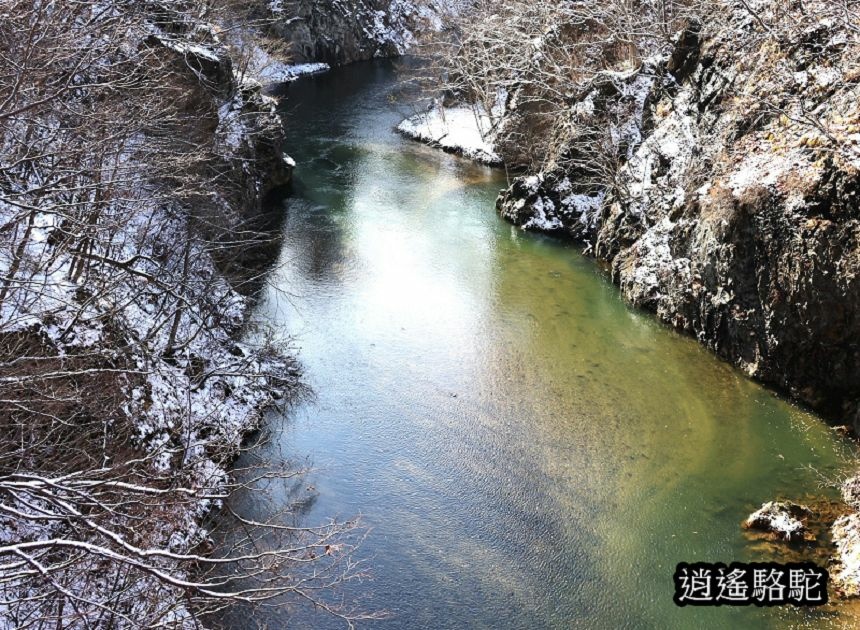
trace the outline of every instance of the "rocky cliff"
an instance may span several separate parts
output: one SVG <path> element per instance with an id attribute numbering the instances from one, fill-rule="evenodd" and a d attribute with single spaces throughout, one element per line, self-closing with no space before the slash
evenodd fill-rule
<path id="1" fill-rule="evenodd" d="M 456 0 L 293 0 L 270 3 L 277 18 L 273 31 L 288 44 L 288 55 L 297 62 L 324 62 L 333 66 L 380 57 L 388 57 L 402 54 L 420 38 L 422 31 L 440 28 L 444 15 L 458 4 Z"/>
<path id="2" fill-rule="evenodd" d="M 736 5 L 721 20 L 703 26 L 692 21 L 670 50 L 626 72 L 600 71 L 572 102 L 573 121 L 584 129 L 609 128 L 610 142 L 592 145 L 595 152 L 602 151 L 608 177 L 597 183 L 575 167 L 561 167 L 518 179 L 499 197 L 498 208 L 503 216 L 523 228 L 564 233 L 586 244 L 586 251 L 610 265 L 612 277 L 627 299 L 695 338 L 754 377 L 776 387 L 831 416 L 860 429 L 860 206 L 860 128 L 858 46 L 856 31 L 830 4 L 794 14 L 793 21 L 775 19 L 775 3 L 758 3 L 756 14 Z"/>

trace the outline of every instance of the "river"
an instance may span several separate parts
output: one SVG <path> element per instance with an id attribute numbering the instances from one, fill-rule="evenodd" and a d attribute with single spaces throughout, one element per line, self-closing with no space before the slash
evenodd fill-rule
<path id="1" fill-rule="evenodd" d="M 316 492 L 303 517 L 307 523 L 359 515 L 371 531 L 357 555 L 367 561 L 375 579 L 346 585 L 337 594 L 369 611 L 387 611 L 388 619 L 363 625 L 374 628 L 740 628 L 841 625 L 840 609 L 676 608 L 672 602 L 674 566 L 678 561 L 758 561 L 773 548 L 751 542 L 739 523 L 765 500 L 820 494 L 819 475 L 834 478 L 847 467 L 848 447 L 819 419 L 762 388 L 697 345 L 625 304 L 605 274 L 573 245 L 513 228 L 494 213 L 494 198 L 505 183 L 505 174 L 403 139 L 392 128 L 410 108 L 397 100 L 397 71 L 391 62 L 372 62 L 297 81 L 288 88 L 285 102 L 291 155 L 298 161 L 294 193 L 282 202 L 286 216 L 284 249 L 256 314 L 283 334 L 292 337 L 314 396 L 267 422 L 274 439 L 253 454 L 264 461 L 310 461 L 316 469 L 306 481 Z M 344 627 L 323 613 L 285 607 L 255 619 L 272 627 L 319 628 Z M 242 505 L 262 518 L 273 501 Z M 246 619 L 232 622 L 236 628 L 250 627 Z"/>

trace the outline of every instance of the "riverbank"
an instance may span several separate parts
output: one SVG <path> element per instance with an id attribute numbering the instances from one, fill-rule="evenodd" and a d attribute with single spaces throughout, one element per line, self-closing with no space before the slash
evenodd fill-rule
<path id="1" fill-rule="evenodd" d="M 192 9 L 78 3 L 55 11 L 38 12 L 38 2 L 10 6 L 2 27 L 5 41 L 16 41 L 15 28 L 38 32 L 45 48 L 13 50 L 24 70 L 0 112 L 0 137 L 3 141 L 0 221 L 2 225 L 0 349 L 2 440 L 0 444 L 0 554 L 3 558 L 0 627 L 190 627 L 199 607 L 211 606 L 213 584 L 202 576 L 209 534 L 202 522 L 230 493 L 229 465 L 266 406 L 290 397 L 299 375 L 297 364 L 278 347 L 243 342 L 257 269 L 247 266 L 247 253 L 265 245 L 272 235 L 259 230 L 267 192 L 289 183 L 292 163 L 283 152 L 283 123 L 258 85 L 237 78 L 235 54 Z M 66 56 L 78 67 L 71 90 L 54 89 L 64 72 L 51 55 Z"/>
<path id="2" fill-rule="evenodd" d="M 48 625 L 128 627 L 143 625 L 192 626 L 196 612 L 220 610 L 226 600 L 224 574 L 206 570 L 230 558 L 214 556 L 205 518 L 220 507 L 237 484 L 229 472 L 231 462 L 241 452 L 242 439 L 260 423 L 262 410 L 277 401 L 287 401 L 298 380 L 298 365 L 283 353 L 283 346 L 266 342 L 266 335 L 249 335 L 249 314 L 256 301 L 251 292 L 261 287 L 260 251 L 271 250 L 279 225 L 264 212 L 266 195 L 289 182 L 295 162 L 284 154 L 285 131 L 274 101 L 264 95 L 263 83 L 323 71 L 327 65 L 400 53 L 413 42 L 416 25 L 439 28 L 441 4 L 359 2 L 355 11 L 320 11 L 315 3 L 301 3 L 300 15 L 286 15 L 278 2 L 249 7 L 242 15 L 214 15 L 205 7 L 158 3 L 134 4 L 82 2 L 40 14 L 33 3 L 12 4 L 3 26 L 5 41 L 20 41 L 15 35 L 35 27 L 51 46 L 11 48 L 9 54 L 26 70 L 17 80 L 2 85 L 8 97 L 0 113 L 0 131 L 4 143 L 0 189 L 0 271 L 0 394 L 0 430 L 1 555 L 12 560 L 2 568 L 4 605 L 0 607 L 1 626 Z M 829 472 L 839 470 L 837 448 L 826 433 L 805 423 L 806 419 L 723 373 L 720 380 L 730 391 L 737 386 L 743 395 L 709 393 L 700 400 L 700 383 L 684 390 L 638 376 L 604 382 L 598 360 L 622 349 L 626 360 L 636 354 L 643 373 L 653 368 L 650 327 L 642 320 L 636 320 L 646 334 L 629 339 L 622 333 L 576 350 L 583 340 L 569 331 L 543 337 L 539 331 L 554 330 L 574 312 L 585 322 L 595 303 L 614 318 L 627 322 L 630 313 L 612 304 L 583 269 L 573 274 L 539 240 L 522 242 L 516 234 L 488 226 L 473 216 L 450 235 L 442 223 L 433 228 L 461 245 L 426 268 L 412 256 L 426 246 L 445 248 L 445 241 L 426 243 L 412 226 L 403 226 L 405 208 L 423 208 L 426 201 L 458 193 L 458 204 L 434 206 L 427 214 L 456 222 L 459 210 L 486 206 L 485 194 L 500 183 L 489 173 L 442 162 L 445 176 L 422 188 L 422 180 L 409 180 L 435 158 L 407 152 L 398 174 L 416 185 L 417 198 L 406 188 L 397 194 L 412 201 L 379 206 L 389 213 L 383 230 L 376 215 L 362 215 L 358 210 L 390 199 L 390 190 L 373 185 L 389 172 L 378 167 L 398 160 L 390 145 L 391 123 L 377 129 L 373 118 L 365 120 L 379 146 L 368 140 L 359 146 L 336 147 L 330 155 L 305 154 L 307 161 L 323 173 L 337 164 L 336 172 L 360 163 L 380 174 L 369 182 L 364 171 L 346 182 L 336 178 L 318 190 L 333 191 L 332 207 L 357 212 L 343 216 L 361 226 L 367 249 L 339 249 L 338 241 L 329 242 L 325 233 L 306 232 L 309 241 L 295 252 L 313 251 L 307 263 L 311 282 L 327 278 L 331 267 L 334 279 L 351 279 L 351 256 L 361 250 L 369 281 L 355 285 L 362 297 L 342 319 L 352 323 L 351 314 L 363 311 L 368 329 L 348 330 L 337 341 L 353 353 L 345 358 L 329 346 L 341 367 L 357 356 L 370 357 L 393 336 L 413 349 L 406 357 L 395 352 L 372 393 L 399 391 L 408 409 L 422 410 L 432 400 L 431 415 L 448 418 L 453 400 L 471 428 L 478 418 L 475 436 L 461 430 L 456 441 L 450 437 L 457 423 L 434 425 L 434 448 L 455 443 L 488 470 L 476 476 L 459 471 L 476 496 L 491 495 L 498 500 L 488 503 L 472 498 L 466 513 L 438 499 L 440 492 L 463 499 L 456 484 L 431 488 L 412 509 L 398 512 L 396 504 L 381 502 L 405 524 L 431 503 L 440 510 L 425 520 L 435 526 L 397 547 L 419 569 L 431 565 L 442 555 L 434 541 L 439 532 L 471 531 L 479 539 L 485 532 L 468 530 L 474 513 L 502 511 L 499 522 L 507 523 L 512 531 L 525 532 L 523 540 L 507 541 L 511 558 L 524 545 L 531 553 L 517 560 L 516 575 L 541 597 L 528 599 L 514 582 L 499 584 L 488 592 L 469 592 L 474 606 L 491 601 L 515 617 L 536 600 L 547 621 L 591 615 L 604 621 L 630 621 L 629 611 L 617 609 L 584 586 L 558 608 L 558 593 L 541 590 L 541 583 L 554 584 L 580 574 L 633 593 L 636 582 L 613 561 L 601 570 L 599 558 L 565 555 L 562 569 L 554 559 L 559 552 L 547 548 L 547 529 L 528 514 L 519 519 L 521 504 L 500 496 L 498 484 L 482 488 L 480 478 L 503 479 L 522 458 L 544 476 L 516 487 L 541 509 L 536 509 L 571 550 L 596 548 L 595 540 L 609 540 L 607 547 L 624 558 L 645 557 L 638 566 L 664 562 L 674 551 L 675 545 L 625 551 L 625 532 L 614 528 L 616 522 L 628 523 L 634 516 L 642 531 L 661 532 L 673 524 L 644 509 L 644 515 L 614 512 L 617 496 L 631 496 L 630 505 L 646 505 L 652 489 L 626 482 L 606 496 L 607 481 L 624 472 L 624 479 L 662 480 L 668 488 L 678 483 L 677 470 L 703 475 L 696 492 L 715 486 L 721 490 L 710 497 L 706 509 L 719 512 L 720 506 L 732 505 L 720 521 L 724 538 L 736 553 L 743 553 L 725 526 L 765 497 L 744 497 L 739 507 L 737 492 L 754 478 L 756 488 L 781 493 L 800 484 L 774 460 L 751 473 L 742 463 L 723 487 L 698 469 L 708 442 L 702 439 L 730 424 L 732 417 L 713 417 L 703 410 L 719 406 L 757 416 L 775 425 L 786 441 L 773 444 L 746 424 L 738 428 L 752 432 L 759 452 L 818 462 L 810 453 L 824 453 L 824 468 Z M 530 209 L 522 224 L 530 228 L 559 231 L 568 225 L 557 211 L 566 202 L 575 212 L 573 224 L 596 230 L 609 197 L 599 190 L 577 191 L 574 179 L 561 180 L 547 193 L 550 174 L 542 173 L 521 182 L 524 192 L 514 203 L 515 210 Z M 337 568 L 339 529 L 314 529 L 299 548 L 260 550 L 251 537 L 242 570 L 281 580 L 289 563 L 319 558 Z M 653 59 L 646 69 L 602 76 L 601 89 L 616 87 L 634 106 L 636 129 L 625 124 L 625 144 L 636 145 L 636 132 L 648 127 L 653 99 L 639 88 L 672 70 Z M 648 286 L 648 299 L 661 300 L 668 271 L 680 271 L 675 261 L 662 265 L 675 254 L 675 240 L 666 235 L 678 225 L 692 227 L 672 214 L 668 223 L 660 218 L 659 243 L 651 227 L 643 227 L 647 236 L 637 247 L 647 248 L 659 265 L 633 274 Z M 668 447 L 655 432 L 665 401 L 684 393 L 678 400 L 707 431 L 692 435 L 685 416 L 663 425 L 669 435 L 690 434 L 690 461 L 670 471 L 650 468 L 648 460 L 666 461 L 679 450 Z M 622 381 L 642 402 L 635 419 L 642 453 L 623 442 L 606 447 L 607 427 L 619 421 L 615 411 L 630 400 L 616 395 L 600 398 Z M 426 462 L 427 478 L 447 481 L 464 459 L 451 452 L 441 461 L 432 459 L 430 448 L 420 458 L 390 462 L 392 470 L 417 471 Z M 377 427 L 401 413 L 400 409 L 379 415 L 396 398 L 378 400 L 361 391 L 350 391 L 350 397 L 335 398 L 332 410 L 356 409 L 373 415 Z M 487 574 L 476 571 L 475 584 L 495 581 L 498 567 L 508 567 L 498 559 L 487 564 L 497 547 L 451 536 L 450 548 L 478 550 L 468 565 L 494 568 Z M 807 229 L 821 237 L 813 243 L 805 240 L 794 249 L 815 245 L 821 256 L 833 254 L 829 239 L 834 229 L 847 249 L 851 244 L 840 218 L 804 217 L 817 223 Z M 486 340 L 502 332 L 493 350 L 505 372 L 485 371 L 484 355 L 468 343 L 488 316 L 494 325 L 482 329 Z M 393 443 L 405 426 L 412 441 L 400 443 L 403 454 L 424 446 L 427 418 L 406 417 L 410 422 L 381 437 Z M 485 299 L 493 290 L 505 295 L 505 286 L 517 286 L 511 295 L 524 296 L 536 285 L 546 289 L 533 303 L 513 301 L 512 309 L 496 314 L 493 309 L 507 302 Z M 698 525 L 682 514 L 680 502 L 672 512 L 677 533 L 696 553 L 704 552 L 695 541 Z M 719 215 L 727 222 L 723 233 L 733 233 L 741 216 L 772 213 L 772 199 L 763 206 L 738 207 Z M 445 595 L 444 579 L 426 570 L 415 573 L 439 590 L 425 589 L 434 611 L 445 611 Z M 436 358 L 429 366 L 447 366 L 450 356 L 458 356 L 469 369 L 462 374 L 419 371 L 413 357 Z M 268 40 L 274 34 L 285 38 L 316 64 L 298 64 L 281 60 L 279 47 Z M 593 300 L 571 305 L 553 295 L 572 286 L 586 287 Z M 718 283 L 724 267 L 735 269 L 732 262 L 738 242 L 714 254 Z M 462 260 L 457 274 L 437 276 L 438 268 L 468 251 L 475 257 Z M 481 286 L 463 283 L 492 277 L 493 265 L 507 264 L 513 273 Z M 547 555 L 548 574 L 538 579 L 529 570 L 533 555 Z M 538 356 L 540 380 L 518 373 L 526 357 Z M 791 283 L 802 285 L 830 272 L 831 261 L 812 275 L 790 275 Z M 589 495 L 579 495 L 567 482 L 573 478 L 586 486 L 589 479 L 602 482 Z M 425 282 L 416 286 L 412 279 L 391 275 L 394 268 L 422 271 Z M 421 384 L 422 399 L 413 399 L 397 388 L 405 382 Z M 452 347 L 438 348 L 462 324 L 471 324 Z M 733 307 L 728 320 L 718 308 L 717 332 L 729 321 L 745 321 Z M 474 249 L 498 246 L 500 258 L 491 262 Z M 533 254 L 521 268 L 516 255 L 508 255 L 507 246 Z M 389 295 L 407 296 L 419 310 L 387 301 Z M 493 404 L 498 400 L 531 401 L 514 410 Z M 673 618 L 659 605 L 646 613 L 646 618 Z M 348 441 L 362 442 L 365 427 L 353 426 Z M 832 182 L 835 196 L 854 193 L 841 181 Z M 681 109 L 680 96 L 670 94 L 661 104 Z M 465 567 L 445 560 L 447 575 L 459 574 Z M 530 274 L 533 284 L 520 285 L 515 270 Z M 524 419 L 546 428 L 546 435 L 535 437 L 534 426 L 523 425 Z M 699 355 L 672 346 L 683 358 L 699 362 Z M 390 237 L 396 233 L 416 246 L 408 252 L 397 246 L 405 241 Z M 325 283 L 311 285 L 324 300 L 330 297 Z M 556 417 L 567 421 L 590 420 L 572 427 L 553 424 Z M 414 496 L 422 486 L 418 477 L 405 485 Z M 245 597 L 266 599 L 273 593 L 262 588 Z M 517 435 L 517 439 L 498 449 L 498 436 Z M 816 136 L 800 143 L 811 150 L 822 145 Z M 596 519 L 598 495 L 607 508 L 602 519 Z M 456 528 L 439 517 L 444 512 L 459 518 Z M 383 251 L 399 263 L 374 259 L 372 253 Z M 735 442 L 722 438 L 722 452 L 739 448 Z M 429 126 L 433 140 L 441 144 L 434 118 Z M 781 175 L 772 183 L 777 196 L 783 193 Z M 291 583 L 277 582 L 281 595 L 292 591 Z M 494 390 L 501 383 L 520 388 L 515 396 L 507 389 Z M 493 525 L 488 525 L 496 541 L 507 539 Z M 265 13 L 267 26 L 247 25 Z M 853 316 L 844 312 L 834 315 L 842 325 Z M 579 467 L 602 474 L 580 478 Z M 352 198 L 363 200 L 364 205 L 337 205 Z M 852 522 L 845 522 L 845 539 L 853 537 Z M 306 201 L 312 209 L 319 201 L 314 191 Z M 839 327 L 835 325 L 833 343 L 842 344 Z M 326 382 L 334 392 L 342 374 Z M 574 357 L 554 354 L 560 348 L 569 348 Z M 577 514 L 575 531 L 569 530 L 570 514 Z M 475 239 L 456 241 L 455 234 L 471 234 Z M 659 567 L 653 569 L 654 584 L 661 584 Z M 361 382 L 372 383 L 376 374 L 372 369 Z M 379 261 L 389 274 L 373 274 Z M 657 365 L 674 365 L 671 353 Z M 476 181 L 489 186 L 478 191 L 469 187 Z M 328 230 L 338 234 L 336 213 Z M 704 61 L 693 76 L 707 75 Z M 395 590 L 409 580 L 388 581 Z M 709 374 L 713 366 L 702 363 L 701 375 Z M 571 447 L 571 432 L 584 440 Z M 710 468 L 722 471 L 715 453 Z M 728 306 L 732 299 L 725 290 L 719 294 Z M 826 187 L 829 176 L 822 175 L 817 188 Z M 605 610 L 591 610 L 593 601 L 600 601 Z M 70 74 L 58 58 L 78 69 Z M 576 371 L 590 361 L 596 363 L 586 372 Z M 376 469 L 357 455 L 356 464 Z M 508 469 L 494 469 L 494 462 L 506 462 Z M 301 29 L 291 36 L 277 29 Z M 547 496 L 561 496 L 560 504 L 547 500 Z M 650 597 L 661 602 L 662 593 L 653 591 Z M 672 113 L 664 108 L 660 117 L 671 119 Z M 489 462 L 481 457 L 489 450 L 494 455 Z M 369 345 L 349 344 L 373 338 Z M 338 416 L 329 425 L 344 426 Z M 333 40 L 325 35 L 330 30 L 339 34 Z M 308 130 L 291 131 L 297 139 Z M 594 417 L 596 400 L 604 401 Z M 833 173 L 825 164 L 818 173 Z M 492 415 L 506 422 L 495 426 Z M 519 349 L 516 357 L 507 356 L 511 349 Z M 573 388 L 581 398 L 568 398 Z M 345 512 L 334 509 L 321 517 Z M 353 365 L 355 374 L 367 366 Z M 364 511 L 360 504 L 348 514 Z M 658 392 L 659 404 L 648 395 Z M 393 320 L 403 318 L 399 331 Z M 768 474 L 781 480 L 770 484 Z M 331 261 L 326 252 L 339 252 Z M 344 232 L 343 243 L 354 236 Z M 292 330 L 290 321 L 279 328 Z M 322 499 L 318 506 L 333 508 Z M 678 369 L 675 380 L 687 373 Z M 564 193 L 556 202 L 551 194 Z M 293 471 L 278 471 L 287 478 Z M 678 49 L 695 49 L 686 43 Z M 355 407 L 355 399 L 367 404 Z"/>
<path id="3" fill-rule="evenodd" d="M 498 53 L 524 59 L 523 77 L 488 78 L 480 98 L 502 99 L 488 115 L 477 105 L 473 132 L 513 170 L 524 167 L 496 204 L 503 217 L 524 229 L 563 234 L 583 244 L 587 253 L 607 263 L 625 298 L 699 341 L 750 376 L 784 392 L 842 424 L 853 425 L 858 417 L 860 362 L 856 340 L 860 319 L 856 288 L 858 236 L 856 194 L 859 159 L 854 58 L 860 45 L 848 17 L 830 3 L 815 4 L 815 10 L 782 16 L 778 3 L 759 2 L 754 9 L 730 3 L 717 3 L 706 14 L 674 17 L 680 29 L 669 42 L 643 35 L 637 55 L 609 69 L 584 65 L 562 102 L 541 105 L 556 77 L 541 69 L 543 63 L 563 64 L 564 60 L 543 58 L 540 47 L 564 44 L 554 39 L 517 41 Z M 474 64 L 475 82 L 482 69 L 478 60 L 470 59 L 469 39 L 456 57 L 438 63 Z M 545 147 L 544 163 L 529 163 L 523 151 L 562 136 Z M 469 76 L 459 79 L 460 98 L 468 98 Z M 418 137 L 423 119 L 416 116 L 407 132 Z M 438 137 L 455 136 L 457 128 L 437 130 Z M 475 143 L 465 141 L 459 149 L 468 155 Z M 444 120 L 446 108 L 435 108 L 435 116 Z M 469 34 L 483 32 L 477 23 Z"/>

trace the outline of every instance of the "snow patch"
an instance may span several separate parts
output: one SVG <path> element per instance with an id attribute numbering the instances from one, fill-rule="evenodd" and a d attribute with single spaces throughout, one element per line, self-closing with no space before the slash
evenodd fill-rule
<path id="1" fill-rule="evenodd" d="M 599 211 L 605 198 L 606 192 L 602 191 L 597 194 L 592 195 L 586 194 L 572 194 L 562 198 L 561 202 L 566 212 L 578 217 L 580 223 L 589 228 L 593 228 L 597 226 Z"/>
<path id="2" fill-rule="evenodd" d="M 790 173 L 806 176 L 812 176 L 809 172 L 811 166 L 799 150 L 794 149 L 784 154 L 769 151 L 765 152 L 753 152 L 745 156 L 738 166 L 728 177 L 728 185 L 735 197 L 739 197 L 744 191 L 756 186 L 775 187 Z"/>
<path id="3" fill-rule="evenodd" d="M 533 215 L 521 228 L 525 230 L 555 231 L 563 228 L 562 222 L 555 214 L 555 205 L 550 199 L 543 197 L 538 197 L 532 204 Z"/>
<path id="4" fill-rule="evenodd" d="M 504 107 L 504 96 L 500 96 L 490 115 L 479 105 L 447 107 L 435 104 L 427 111 L 403 120 L 396 129 L 408 137 L 452 151 L 486 164 L 497 165 L 503 163 L 494 146 L 495 139 L 498 132 L 497 122 L 500 118 Z"/>

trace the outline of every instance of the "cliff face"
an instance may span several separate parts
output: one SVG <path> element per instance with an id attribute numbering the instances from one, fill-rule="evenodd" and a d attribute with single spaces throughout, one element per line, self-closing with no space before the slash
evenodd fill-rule
<path id="1" fill-rule="evenodd" d="M 601 125 L 611 127 L 612 185 L 586 184 L 577 169 L 563 168 L 515 180 L 497 201 L 502 216 L 525 228 L 564 233 L 587 244 L 587 252 L 611 265 L 612 276 L 627 299 L 695 338 L 756 378 L 785 390 L 804 402 L 860 429 L 860 289 L 857 277 L 860 270 L 860 119 L 856 38 L 844 21 L 814 12 L 787 26 L 769 20 L 764 8 L 762 23 L 747 11 L 735 9 L 721 25 L 692 26 L 678 38 L 673 52 L 626 73 L 600 72 L 573 106 L 583 127 Z"/>
<path id="2" fill-rule="evenodd" d="M 298 0 L 274 3 L 272 8 L 279 17 L 274 27 L 275 33 L 288 43 L 288 53 L 295 62 L 324 62 L 333 66 L 380 57 L 388 57 L 402 54 L 414 43 L 423 30 L 440 28 L 442 17 L 456 5 L 456 0 L 358 0 L 354 1 L 336 0 Z"/>

